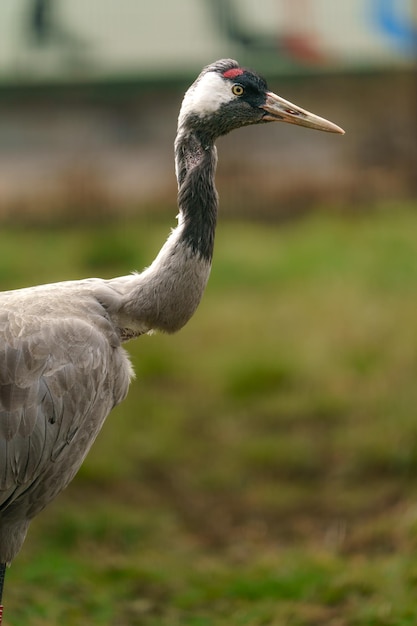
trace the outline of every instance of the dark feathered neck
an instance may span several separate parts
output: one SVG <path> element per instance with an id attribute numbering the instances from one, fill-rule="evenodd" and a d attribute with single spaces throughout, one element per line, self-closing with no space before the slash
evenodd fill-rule
<path id="1" fill-rule="evenodd" d="M 197 133 L 180 132 L 177 137 L 175 145 L 176 168 L 178 181 L 178 204 L 180 211 L 180 216 L 183 226 L 181 239 L 193 252 L 210 262 L 213 255 L 214 239 L 217 216 L 218 198 L 214 183 L 214 179 L 217 161 L 217 154 L 213 141 Z"/>

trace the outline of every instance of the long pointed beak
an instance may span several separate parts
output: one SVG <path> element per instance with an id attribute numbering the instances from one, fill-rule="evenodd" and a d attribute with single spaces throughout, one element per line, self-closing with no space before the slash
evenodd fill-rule
<path id="1" fill-rule="evenodd" d="M 285 122 L 323 131 L 341 134 L 345 134 L 344 130 L 335 124 L 327 120 L 307 111 L 271 92 L 267 92 L 266 101 L 260 108 L 264 109 L 265 113 L 263 117 L 263 121 L 278 121 Z"/>

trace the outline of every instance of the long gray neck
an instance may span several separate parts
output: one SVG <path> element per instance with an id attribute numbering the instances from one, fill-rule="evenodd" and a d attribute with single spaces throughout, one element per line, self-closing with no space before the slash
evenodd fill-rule
<path id="1" fill-rule="evenodd" d="M 127 338 L 152 329 L 174 332 L 179 329 L 191 318 L 201 299 L 210 273 L 217 215 L 218 199 L 214 184 L 214 177 L 217 160 L 217 155 L 213 142 L 206 142 L 194 134 L 188 134 L 180 129 L 175 143 L 176 169 L 178 184 L 178 203 L 179 207 L 178 226 L 174 229 L 151 266 L 134 278 L 133 286 L 126 278 L 126 292 L 117 314 L 118 321 L 123 337 Z M 112 282 L 116 288 L 125 286 L 122 279 L 116 279 Z"/>

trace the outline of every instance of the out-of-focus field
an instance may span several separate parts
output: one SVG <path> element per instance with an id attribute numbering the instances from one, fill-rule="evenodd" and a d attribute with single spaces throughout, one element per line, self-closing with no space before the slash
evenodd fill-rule
<path id="1" fill-rule="evenodd" d="M 112 413 L 75 482 L 33 523 L 23 550 L 7 574 L 5 596 L 5 626 L 99 625 L 136 626 L 415 626 L 417 616 L 417 206 L 391 205 L 353 216 L 334 215 L 330 209 L 286 225 L 227 222 L 220 216 L 213 272 L 202 306 L 187 327 L 176 336 L 145 336 L 128 345 L 137 374 L 127 400 Z M 89 275 L 110 277 L 150 263 L 173 222 L 149 217 L 132 222 L 36 229 L 4 229 L 0 235 L 0 283 L 2 289 Z"/>

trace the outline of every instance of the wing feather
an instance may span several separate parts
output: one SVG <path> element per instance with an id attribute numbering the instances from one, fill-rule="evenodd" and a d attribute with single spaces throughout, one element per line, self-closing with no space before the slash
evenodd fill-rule
<path id="1" fill-rule="evenodd" d="M 73 316 L 60 319 L 43 320 L 38 317 L 29 321 L 11 310 L 0 313 L 0 511 L 22 497 L 32 501 L 30 506 L 39 510 L 67 484 L 77 470 L 110 410 L 126 396 L 132 368 L 123 349 L 116 344 L 112 327 L 106 335 L 106 320 L 100 320 L 99 329 L 95 324 Z"/>

